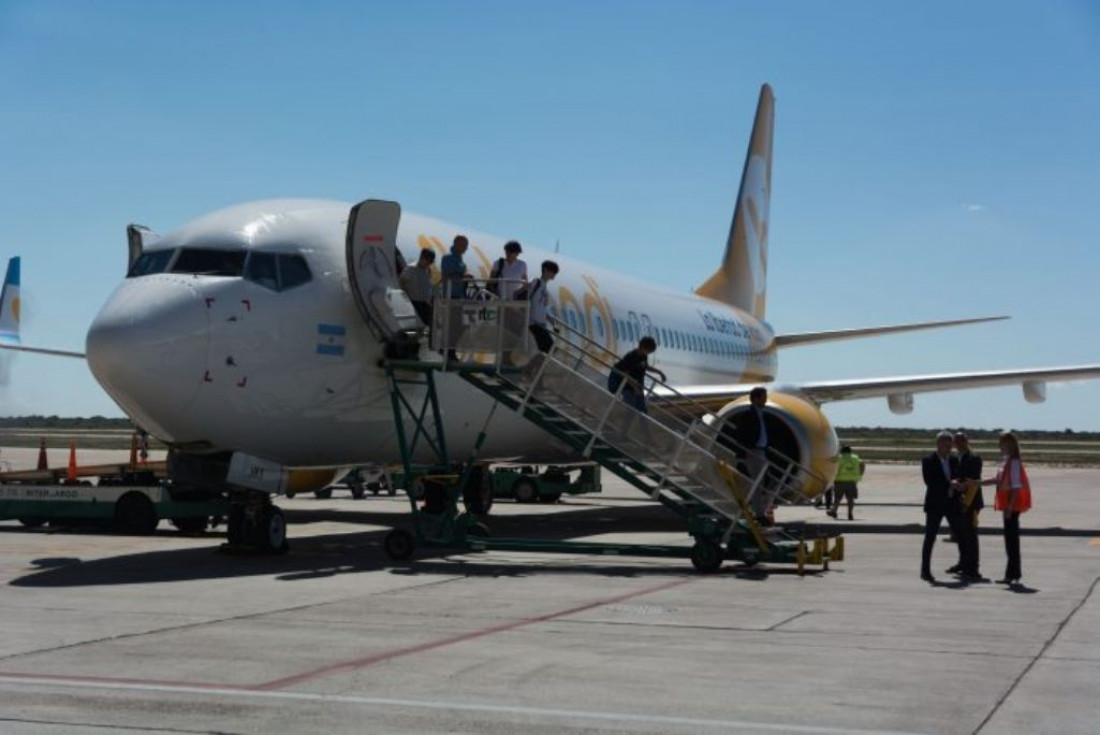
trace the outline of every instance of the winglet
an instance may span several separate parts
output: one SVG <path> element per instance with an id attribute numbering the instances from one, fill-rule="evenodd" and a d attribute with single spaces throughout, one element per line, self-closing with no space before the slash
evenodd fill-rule
<path id="1" fill-rule="evenodd" d="M 0 296 L 0 341 L 10 344 L 19 344 L 20 299 L 19 295 L 20 285 L 20 257 L 16 256 L 9 260 Z"/>
<path id="2" fill-rule="evenodd" d="M 742 177 L 722 265 L 695 293 L 736 307 L 760 319 L 764 319 L 766 300 L 767 249 L 775 102 L 771 87 L 765 83 L 761 89 L 753 130 L 744 165 Z"/>

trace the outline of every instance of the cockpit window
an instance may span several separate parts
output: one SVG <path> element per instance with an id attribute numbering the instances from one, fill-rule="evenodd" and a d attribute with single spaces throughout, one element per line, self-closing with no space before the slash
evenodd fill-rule
<path id="1" fill-rule="evenodd" d="M 172 273 L 186 273 L 200 275 L 238 277 L 242 275 L 246 253 L 242 250 L 220 250 L 200 248 L 183 248 L 172 268 Z"/>
<path id="2" fill-rule="evenodd" d="M 251 252 L 248 258 L 245 271 L 245 279 L 252 281 L 264 287 L 275 291 L 279 290 L 276 258 L 274 254 L 259 252 Z"/>
<path id="3" fill-rule="evenodd" d="M 244 274 L 245 278 L 273 291 L 285 291 L 311 281 L 311 273 L 305 259 L 298 255 L 274 254 L 254 251 L 249 254 Z"/>
<path id="4" fill-rule="evenodd" d="M 287 290 L 311 281 L 311 274 L 307 262 L 301 255 L 278 255 L 280 290 Z"/>
<path id="5" fill-rule="evenodd" d="M 175 251 L 168 248 L 168 250 L 161 250 L 144 252 L 132 265 L 127 277 L 132 278 L 161 273 L 165 271 Z"/>

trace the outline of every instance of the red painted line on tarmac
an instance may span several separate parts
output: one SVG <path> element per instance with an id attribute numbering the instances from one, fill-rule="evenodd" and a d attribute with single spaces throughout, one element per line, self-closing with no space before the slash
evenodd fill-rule
<path id="1" fill-rule="evenodd" d="M 43 680 L 63 682 L 142 685 L 150 685 L 180 687 L 190 687 L 204 689 L 217 689 L 249 691 L 257 688 L 253 686 L 208 682 L 201 682 L 136 678 L 128 678 L 93 676 L 12 672 L 0 671 L 0 677 L 31 680 Z"/>
<path id="2" fill-rule="evenodd" d="M 346 661 L 335 663 L 309 671 L 260 684 L 251 688 L 260 691 L 276 690 L 328 675 L 353 671 L 397 658 L 428 651 L 556 619 L 684 585 L 696 581 L 698 577 L 674 581 L 637 591 L 534 617 L 525 618 L 475 631 Z"/>

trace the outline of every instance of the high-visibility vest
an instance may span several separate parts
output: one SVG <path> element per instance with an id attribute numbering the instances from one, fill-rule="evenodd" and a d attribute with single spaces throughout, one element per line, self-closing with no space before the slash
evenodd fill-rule
<path id="1" fill-rule="evenodd" d="M 851 453 L 847 454 L 843 453 L 839 455 L 838 470 L 835 480 L 842 482 L 858 482 L 861 478 L 860 467 L 861 461 L 857 454 Z"/>
<path id="2" fill-rule="evenodd" d="M 1021 486 L 1017 491 L 1016 501 L 1010 509 L 1009 502 L 1011 494 L 1011 477 L 1010 468 L 1013 460 L 1009 459 L 1005 464 L 1002 470 L 996 493 L 995 510 L 1009 510 L 1023 513 L 1031 508 L 1031 495 L 1028 477 L 1022 461 L 1016 460 L 1019 464 Z"/>

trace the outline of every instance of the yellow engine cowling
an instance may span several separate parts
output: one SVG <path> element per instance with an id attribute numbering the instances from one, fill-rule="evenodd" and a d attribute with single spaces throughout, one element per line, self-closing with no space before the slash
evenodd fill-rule
<path id="1" fill-rule="evenodd" d="M 765 412 L 770 446 L 806 468 L 801 477 L 804 495 L 812 498 L 823 493 L 835 477 L 839 451 L 839 443 L 836 433 L 820 408 L 815 402 L 795 392 L 784 392 L 769 388 Z M 737 423 L 751 409 L 748 396 L 725 405 L 717 414 L 723 421 Z"/>

